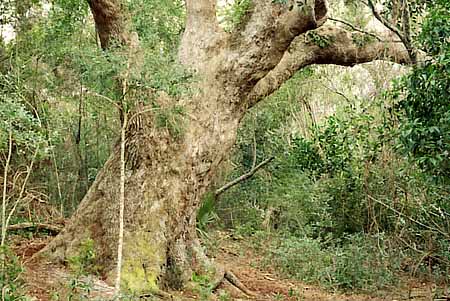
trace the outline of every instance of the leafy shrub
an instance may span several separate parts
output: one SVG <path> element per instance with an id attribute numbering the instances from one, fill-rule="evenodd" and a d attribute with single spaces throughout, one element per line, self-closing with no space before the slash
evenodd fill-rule
<path id="1" fill-rule="evenodd" d="M 23 270 L 16 256 L 7 246 L 3 246 L 0 250 L 0 285 L 1 289 L 0 292 L 0 296 L 1 300 L 11 301 L 18 300 L 24 300 L 22 292 L 23 286 L 23 282 L 19 277 Z"/>
<path id="2" fill-rule="evenodd" d="M 375 159 L 376 155 L 379 151 L 380 144 L 374 114 L 369 112 L 370 107 L 357 111 L 350 108 L 346 107 L 341 115 L 335 115 L 331 116 L 326 120 L 325 124 L 319 127 L 315 132 L 314 139 L 322 153 L 322 157 L 324 162 L 324 172 L 328 173 L 332 175 L 342 172 L 352 173 L 353 172 L 358 172 L 361 166 L 364 161 L 371 161 Z"/>
<path id="3" fill-rule="evenodd" d="M 399 130 L 399 148 L 425 170 L 435 177 L 445 181 L 450 176 L 450 101 L 450 46 L 450 42 L 448 38 L 450 34 L 450 26 L 448 21 L 450 17 L 448 2 L 443 1 L 432 7 L 424 23 L 423 31 L 419 38 L 423 48 L 430 57 L 427 61 L 415 67 L 412 72 L 403 79 L 393 94 L 400 100 L 399 107 L 402 111 L 400 117 L 401 124 Z"/>
<path id="4" fill-rule="evenodd" d="M 345 237 L 342 241 L 324 243 L 316 239 L 288 237 L 279 238 L 277 242 L 271 246 L 268 257 L 271 264 L 274 264 L 285 274 L 308 283 L 320 284 L 330 289 L 353 290 L 365 290 L 372 291 L 392 285 L 396 281 L 390 264 L 395 264 L 395 257 L 388 258 L 381 255 L 385 253 L 375 249 L 375 243 L 359 235 Z"/>
<path id="5" fill-rule="evenodd" d="M 224 8 L 220 14 L 222 15 L 224 27 L 226 31 L 232 31 L 240 25 L 248 11 L 251 7 L 252 3 L 252 0 L 235 0 L 233 4 Z"/>
<path id="6" fill-rule="evenodd" d="M 330 247 L 334 249 L 333 264 L 327 272 L 330 276 L 328 279 L 328 286 L 340 288 L 346 290 L 363 290 L 374 291 L 381 288 L 385 288 L 396 283 L 396 278 L 394 273 L 397 269 L 395 258 L 383 256 L 385 250 L 379 250 L 374 240 L 369 237 L 365 237 L 361 235 L 347 236 L 343 242 L 342 246 Z M 381 245 L 384 243 L 381 240 Z"/>
<path id="7" fill-rule="evenodd" d="M 302 137 L 294 137 L 291 142 L 292 144 L 292 148 L 291 152 L 286 161 L 290 166 L 300 172 L 305 171 L 313 171 L 321 172 L 323 168 L 324 162 L 322 157 L 320 154 L 320 149 L 315 145 L 313 141 L 308 140 Z"/>
<path id="8" fill-rule="evenodd" d="M 450 84 L 449 5 L 449 1 L 439 0 L 429 6 L 430 12 L 426 15 L 422 32 L 418 38 L 422 48 L 428 55 L 427 60 L 414 67 L 384 98 L 356 100 L 353 106 L 341 106 L 335 114 L 314 125 L 309 137 L 301 137 L 292 127 L 283 132 L 283 120 L 299 109 L 288 100 L 301 97 L 300 93 L 289 89 L 289 83 L 276 94 L 278 107 L 268 101 L 253 120 L 248 120 L 239 134 L 236 161 L 239 167 L 235 172 L 240 174 L 252 165 L 254 139 L 259 149 L 276 156 L 275 161 L 248 181 L 226 193 L 227 202 L 231 203 L 230 214 L 243 234 L 251 234 L 260 229 L 266 213 L 275 208 L 273 220 L 276 230 L 271 234 L 280 236 L 273 241 L 267 258 L 285 274 L 334 289 L 355 290 L 374 290 L 395 284 L 394 274 L 406 271 L 416 276 L 448 281 L 449 261 L 450 205 L 448 180 L 450 173 Z"/>
<path id="9" fill-rule="evenodd" d="M 320 193 L 317 186 L 308 178 L 307 174 L 293 171 L 289 172 L 285 172 L 278 178 L 274 182 L 271 190 L 265 196 L 269 205 L 277 209 L 277 215 L 274 219 L 273 224 L 278 230 L 300 236 L 307 234 L 316 237 L 322 235 L 323 230 L 332 228 L 333 220 L 330 215 L 329 196 L 324 193 Z"/>
<path id="10" fill-rule="evenodd" d="M 199 231 L 201 235 L 202 234 L 206 234 L 207 228 L 208 226 L 218 220 L 218 217 L 215 211 L 215 203 L 216 201 L 213 193 L 211 193 L 206 195 L 203 199 L 202 205 L 200 207 L 197 214 L 197 231 Z"/>
<path id="11" fill-rule="evenodd" d="M 78 254 L 70 257 L 68 260 L 70 269 L 76 273 L 76 275 L 83 275 L 91 273 L 96 274 L 99 272 L 98 267 L 95 263 L 96 261 L 96 255 L 94 247 L 94 241 L 91 239 L 86 239 L 82 241 L 79 247 Z"/>
<path id="12" fill-rule="evenodd" d="M 314 239 L 308 238 L 284 237 L 271 246 L 269 258 L 270 264 L 274 264 L 276 266 L 285 274 L 308 283 L 320 283 L 325 280 L 326 276 L 325 271 L 327 267 L 332 265 L 332 259 L 330 255 L 322 249 L 320 242 Z"/>
<path id="13" fill-rule="evenodd" d="M 23 98 L 16 90 L 6 89 L 5 86 L 0 97 L 0 120 L 2 121 L 0 124 L 0 152 L 8 152 L 9 134 L 11 134 L 14 146 L 20 148 L 19 155 L 25 155 L 27 154 L 26 150 L 31 150 L 30 153 L 33 153 L 37 147 L 41 146 L 45 140 L 43 132 L 39 120 L 29 112 L 29 108 L 24 105 L 25 100 Z M 0 90 L 3 85 L 9 86 L 14 84 L 10 82 L 12 79 L 6 76 L 0 76 Z M 18 91 L 21 87 L 16 87 Z"/>

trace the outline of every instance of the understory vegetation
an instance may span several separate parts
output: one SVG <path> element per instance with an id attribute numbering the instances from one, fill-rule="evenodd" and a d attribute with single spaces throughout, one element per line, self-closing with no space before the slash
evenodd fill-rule
<path id="1" fill-rule="evenodd" d="M 299 74 L 248 116 L 239 137 L 232 164 L 237 167 L 226 177 L 230 180 L 251 169 L 255 149 L 258 162 L 269 156 L 276 156 L 275 161 L 260 171 L 251 179 L 223 194 L 216 208 L 223 225 L 245 236 L 250 235 L 265 255 L 267 265 L 276 265 L 280 273 L 334 290 L 352 290 L 373 291 L 396 286 L 405 275 L 448 285 L 450 270 L 450 193 L 449 185 L 450 113 L 449 43 L 448 13 L 449 5 L 443 3 L 430 10 L 418 40 L 428 56 L 424 63 L 403 75 L 392 78 L 396 71 L 389 66 L 382 75 L 376 75 L 370 66 L 349 73 L 343 69 L 334 71 L 324 68 L 311 68 Z M 371 92 L 353 91 L 351 85 L 358 85 L 358 77 L 370 78 L 375 82 Z"/>
<path id="2" fill-rule="evenodd" d="M 413 37 L 424 58 L 420 63 L 410 68 L 379 61 L 352 68 L 332 66 L 313 66 L 301 70 L 280 89 L 254 108 L 243 120 L 232 156 L 217 177 L 214 188 L 218 188 L 247 172 L 266 159 L 274 157 L 251 177 L 217 196 L 212 191 L 205 198 L 197 219 L 199 235 L 207 242 L 209 231 L 224 229 L 248 238 L 263 258 L 261 265 L 273 267 L 281 274 L 334 291 L 355 291 L 372 292 L 396 287 L 407 277 L 449 286 L 450 269 L 450 74 L 450 4 L 442 0 L 427 8 L 420 35 Z M 7 226 L 27 222 L 35 224 L 60 223 L 72 215 L 116 144 L 120 131 L 120 118 L 135 107 L 150 104 L 155 112 L 156 128 L 168 131 L 175 140 L 183 136 L 185 113 L 181 102 L 163 104 L 156 101 L 157 96 L 168 95 L 177 101 L 190 93 L 186 83 L 197 80 L 177 64 L 176 52 L 185 19 L 182 1 L 129 1 L 130 10 L 141 11 L 133 22 L 144 46 L 151 50 L 142 61 L 142 70 L 130 77 L 130 90 L 125 104 L 117 93 L 115 77 L 125 70 L 119 53 L 105 53 L 98 47 L 94 25 L 89 23 L 87 2 L 56 0 L 45 19 L 25 14 L 37 1 L 22 1 L 13 12 L 0 5 L 1 24 L 13 23 L 16 33 L 14 41 L 7 43 L 0 39 L 0 169 L 2 208 L 2 227 L 0 253 L 0 288 L 3 300 L 25 300 L 21 264 L 11 247 L 15 243 L 8 235 Z M 77 275 L 69 286 L 71 292 L 79 289 L 78 277 L 97 272 L 91 240 L 85 242 L 83 255 L 71 258 L 70 267 Z M 251 7 L 251 0 L 238 1 L 222 12 L 225 30 L 233 31 Z M 312 35 L 307 38 L 321 47 L 328 46 Z M 362 27 L 365 21 L 352 15 L 348 18 Z M 23 236 L 34 236 L 36 229 L 18 232 Z M 210 288 L 199 275 L 194 281 Z M 347 4 L 346 14 L 354 12 L 353 4 Z M 144 12 L 156 12 L 157 18 L 148 17 Z"/>

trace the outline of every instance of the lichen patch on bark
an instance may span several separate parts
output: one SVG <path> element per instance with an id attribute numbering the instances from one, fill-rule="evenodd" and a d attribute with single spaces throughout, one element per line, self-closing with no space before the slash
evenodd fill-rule
<path id="1" fill-rule="evenodd" d="M 137 233 L 133 233 L 132 237 L 128 236 L 124 243 L 124 257 L 122 273 L 121 277 L 122 281 L 122 288 L 128 291 L 140 293 L 143 292 L 152 292 L 158 290 L 158 278 L 161 273 L 161 267 L 165 260 L 164 247 L 164 241 L 163 239 L 159 241 L 148 231 L 142 231 Z"/>

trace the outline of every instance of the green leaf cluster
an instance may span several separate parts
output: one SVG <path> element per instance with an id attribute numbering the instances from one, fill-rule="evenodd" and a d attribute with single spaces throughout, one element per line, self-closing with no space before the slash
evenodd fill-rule
<path id="1" fill-rule="evenodd" d="M 433 7 L 428 14 L 423 26 L 423 31 L 419 38 L 420 43 L 429 56 L 427 60 L 415 67 L 412 72 L 403 79 L 398 86 L 395 95 L 399 100 L 398 106 L 401 110 L 400 119 L 399 140 L 398 147 L 405 154 L 409 156 L 432 175 L 442 180 L 450 176 L 450 49 L 450 25 L 448 21 L 450 17 L 450 7 L 447 1 Z"/>
<path id="2" fill-rule="evenodd" d="M 251 8 L 252 6 L 252 0 L 236 0 L 231 5 L 226 7 L 220 11 L 219 16 L 221 17 L 224 27 L 225 31 L 230 32 L 239 27 L 245 19 L 245 17 Z"/>
<path id="3" fill-rule="evenodd" d="M 23 280 L 20 279 L 20 276 L 23 271 L 23 269 L 17 257 L 11 249 L 6 246 L 2 246 L 0 249 L 0 258 L 1 262 L 0 277 L 0 299 L 7 301 L 15 301 L 26 300 L 23 295 L 24 291 L 24 285 Z"/>
<path id="4" fill-rule="evenodd" d="M 309 31 L 308 33 L 307 31 L 306 37 L 310 43 L 314 44 L 320 47 L 321 48 L 325 48 L 331 45 L 334 41 L 332 37 L 321 35 L 314 31 Z"/>

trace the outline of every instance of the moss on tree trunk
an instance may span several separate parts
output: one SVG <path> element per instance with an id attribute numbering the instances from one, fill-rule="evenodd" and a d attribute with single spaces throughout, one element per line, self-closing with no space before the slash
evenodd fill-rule
<path id="1" fill-rule="evenodd" d="M 144 292 L 154 290 L 160 287 L 181 288 L 191 276 L 193 270 L 204 268 L 205 258 L 197 237 L 196 226 L 196 214 L 201 202 L 201 198 L 207 189 L 220 163 L 225 157 L 234 143 L 236 130 L 240 117 L 230 110 L 217 107 L 214 117 L 208 114 L 213 107 L 221 103 L 217 99 L 205 98 L 194 101 L 195 105 L 185 107 L 186 112 L 179 120 L 183 127 L 183 134 L 174 136 L 167 127 L 157 126 L 158 112 L 149 112 L 140 114 L 138 123 L 131 120 L 127 133 L 126 164 L 125 226 L 123 252 L 122 286 L 135 292 Z M 83 242 L 89 239 L 94 242 L 95 262 L 99 271 L 110 281 L 114 280 L 119 223 L 118 218 L 119 210 L 120 150 L 117 146 L 72 218 L 61 234 L 48 245 L 44 253 L 52 259 L 63 263 L 72 257 L 78 255 Z"/>

